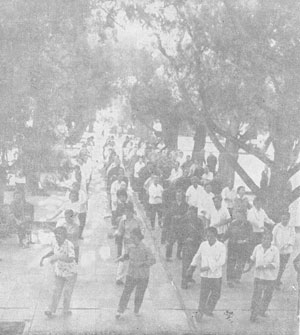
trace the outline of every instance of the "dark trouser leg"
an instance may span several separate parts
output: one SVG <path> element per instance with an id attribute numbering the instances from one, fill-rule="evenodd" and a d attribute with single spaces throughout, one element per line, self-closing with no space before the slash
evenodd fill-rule
<path id="1" fill-rule="evenodd" d="M 56 276 L 55 277 L 54 289 L 51 303 L 49 309 L 52 313 L 55 313 L 60 300 L 65 283 L 66 279 L 62 277 Z"/>
<path id="2" fill-rule="evenodd" d="M 75 255 L 75 260 L 77 264 L 79 260 L 79 247 L 75 247 L 74 249 Z"/>
<path id="3" fill-rule="evenodd" d="M 166 240 L 167 240 L 167 231 L 168 229 L 165 224 L 164 225 L 161 232 L 161 244 L 165 244 Z"/>
<path id="4" fill-rule="evenodd" d="M 123 238 L 118 236 L 116 236 L 115 241 L 115 242 L 117 246 L 117 257 L 120 257 L 122 254 L 123 242 Z"/>
<path id="5" fill-rule="evenodd" d="M 153 228 L 155 227 L 156 211 L 157 213 L 156 205 L 150 204 L 149 207 L 149 217 L 152 229 Z"/>
<path id="6" fill-rule="evenodd" d="M 246 263 L 249 255 L 248 256 L 249 244 L 239 245 L 237 256 L 236 271 L 236 279 L 239 280 L 241 279 L 245 266 Z"/>
<path id="7" fill-rule="evenodd" d="M 26 231 L 24 227 L 24 226 L 21 225 L 17 227 L 17 232 L 19 240 L 19 242 L 21 245 L 25 242 L 24 241 L 26 235 Z"/>
<path id="8" fill-rule="evenodd" d="M 137 284 L 135 295 L 134 306 L 134 312 L 137 313 L 138 313 L 142 304 L 144 297 L 145 292 L 147 288 L 149 280 L 149 278 L 140 278 L 142 279 L 138 279 Z"/>
<path id="9" fill-rule="evenodd" d="M 177 239 L 177 258 L 179 258 L 180 259 L 182 255 L 182 251 L 183 245 L 182 237 L 180 235 Z"/>
<path id="10" fill-rule="evenodd" d="M 186 287 L 186 286 L 188 282 L 187 270 L 188 270 L 190 263 L 190 252 L 188 243 L 185 243 L 182 250 L 182 287 Z"/>
<path id="11" fill-rule="evenodd" d="M 263 294 L 261 303 L 260 310 L 261 313 L 265 313 L 267 310 L 270 303 L 271 302 L 274 290 L 275 281 L 265 281 Z"/>
<path id="12" fill-rule="evenodd" d="M 213 312 L 219 299 L 220 299 L 221 294 L 222 278 L 212 278 L 214 279 L 210 279 L 211 283 L 210 287 L 211 289 L 211 293 L 208 299 L 207 304 L 207 311 L 209 312 Z"/>
<path id="13" fill-rule="evenodd" d="M 290 254 L 280 254 L 280 263 L 278 275 L 276 281 L 277 284 L 280 284 L 281 278 L 285 270 L 285 269 L 290 257 Z"/>
<path id="14" fill-rule="evenodd" d="M 86 222 L 87 213 L 85 211 L 84 213 L 80 213 L 78 214 L 78 218 L 80 223 L 79 232 L 79 238 L 83 237 L 82 236 L 82 235 Z"/>
<path id="15" fill-rule="evenodd" d="M 210 281 L 211 279 L 202 277 L 201 279 L 200 290 L 200 297 L 198 309 L 203 314 L 206 309 L 207 301 L 209 296 L 211 292 L 211 287 Z"/>
<path id="16" fill-rule="evenodd" d="M 170 258 L 172 257 L 172 253 L 173 249 L 174 241 L 169 241 L 167 242 L 166 251 L 166 258 Z"/>
<path id="17" fill-rule="evenodd" d="M 236 279 L 236 271 L 235 271 L 237 260 L 236 250 L 236 245 L 234 244 L 228 244 L 228 251 L 227 270 L 227 282 L 230 282 Z"/>
<path id="18" fill-rule="evenodd" d="M 137 284 L 136 280 L 133 277 L 127 276 L 123 292 L 119 303 L 118 312 L 123 313 L 127 307 L 130 297 L 134 289 Z"/>
<path id="19" fill-rule="evenodd" d="M 251 307 L 252 315 L 255 317 L 259 314 L 260 310 L 261 303 L 262 299 L 262 296 L 264 288 L 263 281 L 259 279 L 255 278 L 254 283 L 254 288 L 252 298 Z"/>
<path id="20" fill-rule="evenodd" d="M 158 223 L 161 227 L 162 217 L 162 213 L 163 215 L 162 210 L 162 205 L 160 204 L 158 205 L 157 206 L 157 211 L 158 219 Z"/>

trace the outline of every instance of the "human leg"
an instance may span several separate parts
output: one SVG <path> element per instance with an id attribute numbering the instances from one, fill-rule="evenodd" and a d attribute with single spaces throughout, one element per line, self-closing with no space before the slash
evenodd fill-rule
<path id="1" fill-rule="evenodd" d="M 144 297 L 145 292 L 147 288 L 149 280 L 149 278 L 143 278 L 137 280 L 137 284 L 136 288 L 134 304 L 134 312 L 137 313 L 138 313 L 142 304 Z"/>
<path id="2" fill-rule="evenodd" d="M 280 263 L 278 275 L 276 281 L 276 285 L 279 286 L 280 286 L 282 276 L 285 270 L 285 269 L 290 257 L 290 254 L 280 254 Z"/>
<path id="3" fill-rule="evenodd" d="M 74 275 L 71 277 L 66 278 L 64 288 L 64 295 L 63 308 L 65 314 L 68 310 L 69 311 L 71 299 L 75 284 L 77 279 L 77 275 Z"/>
<path id="4" fill-rule="evenodd" d="M 213 278 L 211 279 L 210 280 L 210 286 L 211 294 L 209 295 L 206 307 L 206 311 L 210 313 L 212 313 L 214 310 L 219 299 L 220 299 L 221 293 L 222 282 L 222 278 Z"/>
<path id="5" fill-rule="evenodd" d="M 200 296 L 198 310 L 200 313 L 204 313 L 205 312 L 208 299 L 208 298 L 211 292 L 210 283 L 211 278 L 203 278 L 202 276 L 200 286 Z"/>
<path id="6" fill-rule="evenodd" d="M 265 281 L 263 293 L 261 303 L 260 310 L 260 314 L 263 315 L 264 315 L 267 310 L 270 303 L 271 302 L 275 286 L 275 281 Z"/>
<path id="7" fill-rule="evenodd" d="M 50 305 L 49 310 L 51 313 L 55 313 L 60 300 L 65 283 L 65 278 L 59 276 L 55 276 L 54 287 L 51 304 Z"/>
<path id="8" fill-rule="evenodd" d="M 86 222 L 87 214 L 86 212 L 85 212 L 78 214 L 78 218 L 80 223 L 79 230 L 79 237 L 81 240 L 83 232 Z"/>
<path id="9" fill-rule="evenodd" d="M 131 295 L 134 289 L 137 284 L 136 280 L 133 277 L 127 276 L 124 288 L 122 295 L 120 299 L 118 310 L 119 313 L 124 313 L 125 309 L 126 309 Z"/>

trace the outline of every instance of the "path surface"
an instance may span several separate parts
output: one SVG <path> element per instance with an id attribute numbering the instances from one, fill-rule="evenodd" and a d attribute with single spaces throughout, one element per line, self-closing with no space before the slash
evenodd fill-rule
<path id="1" fill-rule="evenodd" d="M 205 318 L 200 326 L 194 323 L 193 313 L 198 304 L 199 290 L 199 274 L 195 273 L 196 284 L 187 291 L 180 290 L 180 282 L 181 264 L 177 261 L 166 264 L 163 257 L 164 248 L 158 244 L 160 231 L 151 232 L 147 230 L 145 241 L 155 253 L 157 260 L 151 271 L 151 278 L 142 309 L 142 318 L 136 318 L 133 314 L 132 300 L 129 309 L 122 320 L 116 321 L 114 317 L 122 289 L 115 285 L 116 265 L 114 261 L 116 254 L 114 242 L 107 239 L 107 234 L 111 231 L 109 219 L 104 218 L 109 215 L 104 180 L 100 171 L 96 171 L 93 177 L 90 193 L 89 212 L 84 238 L 80 246 L 80 265 L 78 279 L 73 296 L 72 305 L 73 316 L 64 320 L 58 310 L 58 317 L 52 320 L 45 319 L 44 312 L 51 298 L 52 284 L 52 272 L 50 267 L 39 268 L 40 257 L 47 251 L 47 236 L 31 248 L 24 250 L 17 247 L 15 238 L 1 241 L 0 250 L 3 260 L 0 264 L 0 327 L 2 322 L 22 321 L 26 323 L 25 334 L 66 333 L 77 334 L 110 331 L 121 333 L 157 334 L 162 332 L 185 334 L 196 332 L 205 334 L 210 333 L 227 334 L 231 333 L 256 334 L 297 334 L 297 322 L 295 318 L 297 300 L 296 281 L 295 274 L 290 263 L 283 279 L 285 283 L 283 290 L 275 293 L 270 308 L 270 317 L 253 326 L 249 321 L 249 308 L 252 291 L 253 272 L 244 277 L 241 285 L 234 290 L 227 288 L 224 280 L 222 296 L 213 319 Z M 46 201 L 56 206 L 61 199 L 55 198 Z M 137 213 L 147 221 L 139 205 Z M 300 250 L 298 236 L 296 250 Z M 96 145 L 100 149 L 100 141 Z"/>

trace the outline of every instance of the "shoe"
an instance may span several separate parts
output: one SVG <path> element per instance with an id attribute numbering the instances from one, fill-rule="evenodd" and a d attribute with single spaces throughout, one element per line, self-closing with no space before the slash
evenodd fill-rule
<path id="1" fill-rule="evenodd" d="M 117 280 L 116 283 L 119 287 L 120 286 L 124 285 L 124 282 L 121 280 Z"/>
<path id="2" fill-rule="evenodd" d="M 44 314 L 49 318 L 53 318 L 54 316 L 54 314 L 50 311 L 45 311 Z"/>
<path id="3" fill-rule="evenodd" d="M 63 310 L 63 315 L 66 316 L 71 316 L 72 315 L 72 311 L 68 310 L 64 311 Z"/>
<path id="4" fill-rule="evenodd" d="M 234 288 L 234 284 L 232 282 L 228 282 L 228 287 L 230 288 Z"/>
<path id="5" fill-rule="evenodd" d="M 119 312 L 117 312 L 115 316 L 115 317 L 118 321 L 120 319 L 122 314 Z"/>
<path id="6" fill-rule="evenodd" d="M 202 321 L 203 317 L 203 313 L 199 311 L 197 312 L 196 313 L 195 318 L 197 323 L 200 323 Z"/>

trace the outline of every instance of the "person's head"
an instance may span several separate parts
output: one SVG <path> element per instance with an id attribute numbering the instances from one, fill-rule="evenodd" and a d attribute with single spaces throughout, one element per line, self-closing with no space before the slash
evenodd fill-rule
<path id="1" fill-rule="evenodd" d="M 191 155 L 187 155 L 186 158 L 187 163 L 188 162 L 191 161 Z"/>
<path id="2" fill-rule="evenodd" d="M 191 179 L 191 182 L 194 187 L 197 187 L 198 185 L 198 181 L 199 181 L 197 177 L 195 176 L 194 175 Z"/>
<path id="3" fill-rule="evenodd" d="M 214 197 L 213 200 L 214 204 L 216 208 L 217 209 L 219 210 L 221 208 L 222 204 L 222 197 L 219 195 L 218 195 Z"/>
<path id="4" fill-rule="evenodd" d="M 134 228 L 130 233 L 130 238 L 135 245 L 139 245 L 141 241 L 142 241 L 144 237 L 139 228 Z"/>
<path id="5" fill-rule="evenodd" d="M 74 214 L 73 210 L 69 209 L 64 212 L 65 221 L 68 223 L 73 223 L 74 218 Z"/>
<path id="6" fill-rule="evenodd" d="M 239 186 L 237 189 L 237 194 L 242 198 L 245 194 L 246 191 L 244 186 Z"/>
<path id="7" fill-rule="evenodd" d="M 54 234 L 57 242 L 59 246 L 63 244 L 67 237 L 67 231 L 65 227 L 58 227 L 54 230 Z"/>
<path id="8" fill-rule="evenodd" d="M 180 165 L 180 164 L 177 160 L 175 163 L 175 169 L 179 169 Z"/>
<path id="9" fill-rule="evenodd" d="M 183 191 L 181 189 L 177 189 L 175 194 L 175 198 L 177 202 L 179 202 L 183 201 Z"/>
<path id="10" fill-rule="evenodd" d="M 253 204 L 256 209 L 260 210 L 262 207 L 262 199 L 258 197 L 255 197 L 253 201 Z"/>
<path id="11" fill-rule="evenodd" d="M 118 178 L 118 182 L 121 183 L 123 181 L 124 175 L 123 174 L 119 174 L 117 180 Z"/>
<path id="12" fill-rule="evenodd" d="M 78 201 L 79 199 L 79 193 L 77 191 L 71 190 L 70 194 L 69 195 L 69 200 L 73 203 Z"/>
<path id="13" fill-rule="evenodd" d="M 134 206 L 132 202 L 130 201 L 126 204 L 125 209 L 125 214 L 127 219 L 129 219 L 133 217 L 134 213 Z"/>
<path id="14" fill-rule="evenodd" d="M 283 226 L 287 226 L 289 224 L 290 218 L 290 213 L 287 211 L 281 214 L 281 223 Z"/>
<path id="15" fill-rule="evenodd" d="M 117 192 L 117 198 L 118 198 L 120 202 L 125 203 L 127 200 L 128 196 L 127 191 L 123 189 L 119 189 Z"/>
<path id="16" fill-rule="evenodd" d="M 188 169 L 184 169 L 183 172 L 183 177 L 188 177 L 189 173 L 189 170 Z"/>
<path id="17" fill-rule="evenodd" d="M 74 182 L 72 185 L 72 190 L 76 192 L 79 192 L 80 188 L 80 183 L 78 182 Z"/>
<path id="18" fill-rule="evenodd" d="M 14 193 L 14 200 L 19 203 L 20 202 L 23 200 L 23 196 L 22 193 L 17 191 L 17 192 Z"/>
<path id="19" fill-rule="evenodd" d="M 273 238 L 272 233 L 270 230 L 265 230 L 263 234 L 262 241 L 262 246 L 266 249 L 270 248 L 272 241 Z"/>
<path id="20" fill-rule="evenodd" d="M 191 218 L 192 220 L 197 218 L 197 215 L 198 211 L 197 207 L 191 206 L 188 208 L 188 212 L 187 214 L 190 220 Z"/>
<path id="21" fill-rule="evenodd" d="M 127 183 L 124 181 L 122 181 L 120 185 L 120 190 L 123 189 L 123 190 L 127 190 Z"/>
<path id="22" fill-rule="evenodd" d="M 209 227 L 207 230 L 207 239 L 210 245 L 213 245 L 217 240 L 217 229 L 214 227 Z"/>
<path id="23" fill-rule="evenodd" d="M 206 183 L 204 187 L 204 188 L 207 193 L 211 193 L 212 192 L 212 188 L 211 183 Z"/>
<path id="24" fill-rule="evenodd" d="M 142 163 L 143 161 L 143 157 L 141 156 L 140 155 L 138 161 L 139 159 L 139 163 Z"/>
<path id="25" fill-rule="evenodd" d="M 157 185 L 159 181 L 159 177 L 157 175 L 153 175 L 153 182 L 156 186 Z"/>
<path id="26" fill-rule="evenodd" d="M 119 177 L 120 175 L 123 176 L 124 176 L 124 169 L 123 168 L 119 168 L 118 173 Z"/>

